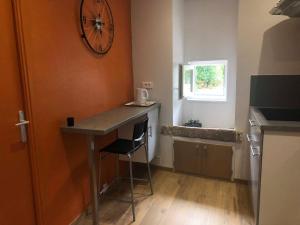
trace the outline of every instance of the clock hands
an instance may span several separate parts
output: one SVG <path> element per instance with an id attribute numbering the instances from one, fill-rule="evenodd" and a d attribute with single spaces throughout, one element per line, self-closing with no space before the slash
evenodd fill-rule
<path id="1" fill-rule="evenodd" d="M 85 26 L 87 21 L 91 21 L 92 22 L 95 29 L 96 30 L 102 30 L 105 25 L 105 23 L 100 16 L 99 14 L 96 18 L 86 18 L 84 15 L 83 19 L 84 25 L 85 23 Z"/>

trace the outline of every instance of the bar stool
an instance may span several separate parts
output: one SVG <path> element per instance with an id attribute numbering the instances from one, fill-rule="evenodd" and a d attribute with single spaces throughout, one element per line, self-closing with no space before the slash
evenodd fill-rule
<path id="1" fill-rule="evenodd" d="M 105 152 L 113 154 L 123 155 L 127 155 L 129 162 L 130 181 L 131 195 L 131 201 L 133 221 L 135 221 L 135 209 L 134 202 L 133 183 L 134 177 L 133 179 L 132 163 L 132 159 L 135 152 L 143 147 L 144 147 L 146 158 L 147 167 L 148 175 L 148 181 L 150 185 L 151 195 L 153 195 L 153 191 L 151 174 L 149 161 L 148 156 L 148 118 L 147 118 L 142 121 L 135 124 L 134 127 L 132 140 L 120 139 L 118 139 L 108 146 L 100 151 Z M 119 166 L 117 166 L 117 173 L 119 173 Z M 117 164 L 118 164 L 119 158 L 118 156 L 117 160 Z"/>

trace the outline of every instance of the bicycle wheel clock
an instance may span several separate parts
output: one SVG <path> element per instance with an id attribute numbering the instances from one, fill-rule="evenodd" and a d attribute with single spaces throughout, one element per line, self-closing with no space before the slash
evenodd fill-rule
<path id="1" fill-rule="evenodd" d="M 81 0 L 80 13 L 80 21 L 81 27 L 82 37 L 90 50 L 94 53 L 98 55 L 103 55 L 107 53 L 111 48 L 113 43 L 114 35 L 114 26 L 112 14 L 109 4 L 106 0 Z"/>

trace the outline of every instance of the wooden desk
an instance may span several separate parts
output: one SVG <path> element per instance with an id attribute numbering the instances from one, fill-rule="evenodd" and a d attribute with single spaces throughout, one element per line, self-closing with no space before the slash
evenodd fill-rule
<path id="1" fill-rule="evenodd" d="M 74 127 L 70 127 L 64 126 L 60 129 L 64 132 L 71 133 L 78 133 L 83 134 L 87 136 L 88 150 L 88 159 L 90 174 L 90 188 L 92 203 L 93 225 L 98 225 L 99 223 L 98 208 L 97 177 L 95 153 L 96 149 L 95 148 L 95 136 L 100 136 L 105 135 L 120 127 L 129 123 L 136 119 L 145 115 L 150 111 L 160 107 L 159 102 L 153 105 L 148 107 L 133 107 L 123 106 L 113 109 L 109 111 L 103 112 L 93 116 L 85 119 L 76 123 Z"/>

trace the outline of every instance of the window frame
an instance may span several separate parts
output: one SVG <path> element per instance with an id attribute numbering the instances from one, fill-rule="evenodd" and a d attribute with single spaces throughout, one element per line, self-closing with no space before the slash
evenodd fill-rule
<path id="1" fill-rule="evenodd" d="M 182 67 L 183 69 L 183 80 L 184 78 L 184 72 L 186 67 L 193 67 L 192 74 L 192 78 L 193 82 L 191 85 L 193 96 L 185 96 L 184 85 L 184 81 L 183 84 L 182 89 L 183 96 L 186 100 L 190 101 L 209 102 L 220 102 L 220 103 L 229 101 L 228 100 L 228 60 L 208 60 L 204 61 L 193 61 L 189 62 Z M 196 77 L 195 74 L 195 70 L 196 66 L 218 65 L 222 63 L 225 67 L 224 74 L 224 95 L 220 96 L 208 96 L 210 95 L 195 96 L 194 88 L 195 86 L 195 81 Z"/>

